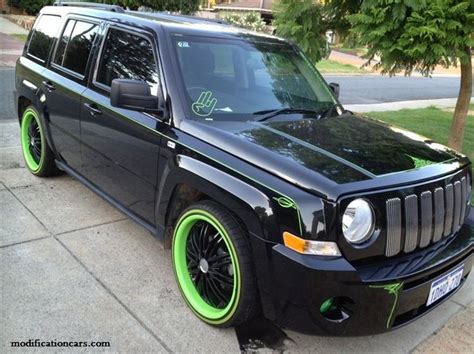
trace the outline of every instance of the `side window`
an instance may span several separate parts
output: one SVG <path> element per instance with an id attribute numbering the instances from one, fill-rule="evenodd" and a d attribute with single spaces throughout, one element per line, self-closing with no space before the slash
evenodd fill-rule
<path id="1" fill-rule="evenodd" d="M 147 82 L 151 89 L 151 93 L 156 96 L 159 83 L 158 71 L 150 41 L 138 35 L 117 29 L 111 28 L 108 32 L 104 44 L 99 64 L 96 81 L 110 88 L 113 79 L 126 79 L 141 80 Z"/>
<path id="2" fill-rule="evenodd" d="M 28 54 L 37 58 L 44 62 L 47 58 L 52 44 L 55 36 L 59 29 L 61 19 L 59 16 L 47 15 L 42 15 L 39 19 L 31 36 L 27 51 L 27 55 Z"/>
<path id="3" fill-rule="evenodd" d="M 92 47 L 97 31 L 97 25 L 91 23 L 75 20 L 69 20 L 59 42 L 53 62 L 58 65 L 77 73 L 81 75 L 85 74 L 86 67 Z"/>

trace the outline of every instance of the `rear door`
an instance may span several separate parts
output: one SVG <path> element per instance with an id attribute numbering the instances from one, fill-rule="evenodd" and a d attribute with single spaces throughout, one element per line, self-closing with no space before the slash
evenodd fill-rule
<path id="1" fill-rule="evenodd" d="M 71 17 L 66 19 L 62 32 L 55 50 L 53 53 L 50 66 L 43 74 L 43 86 L 49 111 L 50 129 L 57 152 L 68 165 L 75 169 L 80 168 L 80 98 L 82 93 L 86 88 L 86 75 L 92 51 L 100 23 L 84 18 Z"/>
<path id="2" fill-rule="evenodd" d="M 163 123 L 159 117 L 144 113 L 112 107 L 110 103 L 110 87 L 113 79 L 132 79 L 145 81 L 150 85 L 152 93 L 157 95 L 160 82 L 157 58 L 157 47 L 154 37 L 144 32 L 112 24 L 107 30 L 96 62 L 93 77 L 88 89 L 82 93 L 81 113 L 82 165 L 79 172 L 99 188 L 149 225 L 155 225 L 154 210 L 160 141 L 162 136 L 156 132 Z"/>

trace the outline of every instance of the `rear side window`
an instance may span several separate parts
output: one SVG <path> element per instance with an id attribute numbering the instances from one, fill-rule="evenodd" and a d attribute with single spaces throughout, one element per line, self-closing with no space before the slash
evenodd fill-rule
<path id="1" fill-rule="evenodd" d="M 143 37 L 129 32 L 111 28 L 108 32 L 103 48 L 96 79 L 96 82 L 110 87 L 113 79 L 128 79 L 139 80 L 147 82 L 151 89 L 151 93 L 156 96 L 158 85 L 158 71 L 150 41 Z"/>
<path id="2" fill-rule="evenodd" d="M 27 53 L 32 56 L 44 62 L 47 58 L 53 42 L 54 38 L 58 32 L 61 20 L 60 16 L 46 15 L 42 15 L 38 21 L 34 29 L 28 46 Z"/>
<path id="3" fill-rule="evenodd" d="M 53 61 L 54 63 L 83 76 L 85 73 L 87 63 L 97 31 L 97 25 L 92 23 L 75 20 L 69 20 L 66 25 L 58 45 Z"/>

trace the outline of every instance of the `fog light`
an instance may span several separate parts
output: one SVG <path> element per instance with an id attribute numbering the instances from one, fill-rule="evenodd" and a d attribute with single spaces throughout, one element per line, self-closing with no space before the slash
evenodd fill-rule
<path id="1" fill-rule="evenodd" d="M 325 241 L 318 241 L 306 240 L 292 234 L 288 232 L 283 232 L 283 238 L 285 246 L 299 253 L 303 254 L 307 254 L 327 256 L 342 256 L 337 245 L 335 242 Z"/>

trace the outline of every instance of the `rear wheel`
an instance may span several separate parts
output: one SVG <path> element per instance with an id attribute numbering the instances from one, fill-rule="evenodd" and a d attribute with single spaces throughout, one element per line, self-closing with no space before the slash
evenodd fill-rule
<path id="1" fill-rule="evenodd" d="M 176 276 L 181 292 L 188 305 L 197 316 L 207 323 L 215 326 L 226 327 L 239 324 L 255 316 L 259 303 L 249 246 L 244 231 L 230 213 L 215 203 L 207 201 L 195 204 L 184 211 L 175 226 L 172 247 L 173 263 Z"/>
<path id="2" fill-rule="evenodd" d="M 46 141 L 44 130 L 38 112 L 33 106 L 28 106 L 22 114 L 20 133 L 21 144 L 26 166 L 30 172 L 37 176 L 46 177 L 56 175 L 59 173 L 54 161 L 54 155 Z"/>

